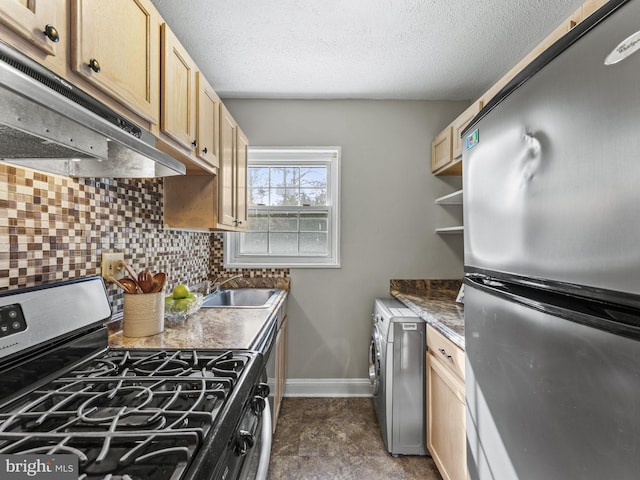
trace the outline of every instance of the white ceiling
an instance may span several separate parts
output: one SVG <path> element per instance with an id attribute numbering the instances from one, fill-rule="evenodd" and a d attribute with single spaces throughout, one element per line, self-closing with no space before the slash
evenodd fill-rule
<path id="1" fill-rule="evenodd" d="M 465 99 L 470 100 L 478 97 L 582 3 L 582 0 L 151 0 L 222 98 L 270 98 Z"/>

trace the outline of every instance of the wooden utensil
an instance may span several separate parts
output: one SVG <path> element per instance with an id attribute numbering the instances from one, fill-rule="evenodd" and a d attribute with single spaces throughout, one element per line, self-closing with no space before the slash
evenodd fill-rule
<path id="1" fill-rule="evenodd" d="M 126 285 L 114 278 L 109 276 L 110 277 L 106 277 L 106 279 L 114 283 L 121 288 L 124 292 L 129 293 L 135 293 L 135 289 L 134 292 L 130 291 L 130 285 Z M 129 279 L 125 279 L 123 280 L 127 280 Z"/>
<path id="2" fill-rule="evenodd" d="M 167 277 L 166 273 L 162 272 L 159 272 L 155 274 L 154 273 L 153 278 L 151 292 L 153 293 L 157 293 L 163 290 L 164 286 L 165 286 L 167 281 Z"/>
<path id="3" fill-rule="evenodd" d="M 127 271 L 130 277 L 131 277 L 135 282 L 138 277 L 138 276 L 128 264 L 122 260 L 122 264 Z"/>
<path id="4" fill-rule="evenodd" d="M 133 294 L 138 293 L 139 289 L 138 285 L 136 281 L 130 278 L 123 278 L 119 280 L 119 282 L 122 286 L 123 290 L 128 293 Z"/>
<path id="5" fill-rule="evenodd" d="M 152 292 L 153 282 L 153 277 L 151 273 L 148 269 L 143 270 L 145 271 L 139 273 L 138 278 L 138 285 L 142 291 L 142 293 L 148 293 Z"/>

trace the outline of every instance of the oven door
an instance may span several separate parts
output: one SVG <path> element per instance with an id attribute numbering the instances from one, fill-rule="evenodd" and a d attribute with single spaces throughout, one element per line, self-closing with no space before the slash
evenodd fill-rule
<path id="1" fill-rule="evenodd" d="M 241 420 L 237 424 L 233 435 L 227 443 L 227 448 L 212 476 L 206 477 L 210 480 L 267 480 L 272 440 L 272 424 L 268 398 L 264 398 L 264 408 L 261 413 L 256 413 L 250 400 L 247 404 Z"/>
<path id="2" fill-rule="evenodd" d="M 260 418 L 260 424 L 256 433 L 254 446 L 249 451 L 243 465 L 242 469 L 238 478 L 244 480 L 267 480 L 272 441 L 272 418 L 268 399 L 266 399 L 267 404 Z"/>

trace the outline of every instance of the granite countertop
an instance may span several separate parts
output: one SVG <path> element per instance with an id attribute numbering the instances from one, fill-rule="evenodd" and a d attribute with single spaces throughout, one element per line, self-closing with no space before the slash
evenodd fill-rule
<path id="1" fill-rule="evenodd" d="M 262 308 L 203 308 L 183 321 L 165 321 L 164 331 L 159 334 L 139 338 L 125 337 L 117 324 L 110 326 L 109 344 L 110 348 L 147 348 L 151 349 L 172 348 L 184 349 L 188 348 L 227 349 L 250 349 L 263 336 L 270 321 L 274 319 L 278 309 L 286 299 L 287 291 L 283 290 L 277 299 L 270 307 Z"/>
<path id="2" fill-rule="evenodd" d="M 464 306 L 455 301 L 461 281 L 411 281 L 412 283 L 405 281 L 391 280 L 391 295 L 396 298 L 417 315 L 462 349 L 465 349 L 464 328 Z"/>

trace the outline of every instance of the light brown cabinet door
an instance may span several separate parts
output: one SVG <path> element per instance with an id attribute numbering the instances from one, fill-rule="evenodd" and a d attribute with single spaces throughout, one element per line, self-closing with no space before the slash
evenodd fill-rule
<path id="1" fill-rule="evenodd" d="M 106 1 L 84 0 L 72 0 L 71 19 L 72 43 L 72 69 L 92 84 L 141 117 L 153 124 L 157 124 L 159 115 L 159 78 L 158 74 L 160 62 L 159 15 L 149 0 L 112 0 Z"/>
<path id="2" fill-rule="evenodd" d="M 10 29 L 17 35 L 27 41 L 39 51 L 47 55 L 54 56 L 57 54 L 56 43 L 49 39 L 44 33 L 48 24 L 55 29 L 59 36 L 61 27 L 58 21 L 58 2 L 51 0 L 4 0 L 0 2 L 0 22 Z"/>
<path id="3" fill-rule="evenodd" d="M 220 164 L 218 172 L 218 224 L 221 229 L 231 229 L 235 231 L 241 231 L 246 230 L 247 224 L 247 169 L 248 139 L 239 127 L 224 105 L 221 105 L 220 122 Z"/>
<path id="4" fill-rule="evenodd" d="M 197 135 L 197 142 L 196 151 L 198 157 L 212 167 L 218 167 L 219 135 L 220 103 L 220 99 L 201 72 L 197 72 Z"/>
<path id="5" fill-rule="evenodd" d="M 236 218 L 235 211 L 234 179 L 235 173 L 235 147 L 236 125 L 235 121 L 224 106 L 222 104 L 220 116 L 220 164 L 217 178 L 218 180 L 218 223 L 227 227 L 235 227 L 235 222 Z"/>
<path id="6" fill-rule="evenodd" d="M 196 136 L 196 75 L 197 67 L 184 48 L 179 42 L 166 23 L 161 27 L 162 53 L 161 81 L 162 85 L 161 120 L 161 130 L 191 154 L 197 141 Z"/>
<path id="7" fill-rule="evenodd" d="M 236 155 L 235 176 L 236 218 L 238 229 L 246 230 L 247 224 L 247 176 L 248 150 L 249 144 L 246 136 L 239 127 L 236 127 Z"/>
<path id="8" fill-rule="evenodd" d="M 427 353 L 427 446 L 438 469 L 444 480 L 467 480 L 466 453 L 465 408 L 465 389 L 463 381 L 451 373 L 434 355 Z"/>
<path id="9" fill-rule="evenodd" d="M 462 156 L 463 141 L 461 137 L 461 133 L 479 112 L 482 107 L 482 101 L 476 101 L 454 120 L 452 127 L 452 159 L 460 159 Z"/>
<path id="10" fill-rule="evenodd" d="M 433 139 L 432 146 L 432 172 L 436 173 L 444 168 L 452 162 L 452 127 L 448 126 Z"/>

